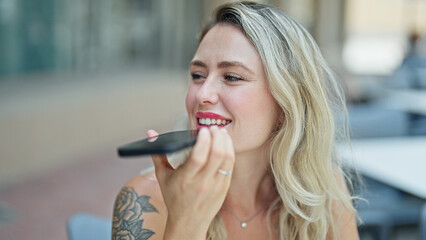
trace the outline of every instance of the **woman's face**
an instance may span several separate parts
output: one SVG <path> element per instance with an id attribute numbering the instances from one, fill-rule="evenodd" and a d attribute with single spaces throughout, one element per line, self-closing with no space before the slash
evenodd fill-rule
<path id="1" fill-rule="evenodd" d="M 229 24 L 217 24 L 204 36 L 190 65 L 190 72 L 192 76 L 192 82 L 190 83 L 186 99 L 186 106 L 192 130 L 216 125 L 227 130 L 233 140 L 236 153 L 250 151 L 258 149 L 265 145 L 276 125 L 279 108 L 269 90 L 261 58 L 254 47 L 241 30 Z"/>

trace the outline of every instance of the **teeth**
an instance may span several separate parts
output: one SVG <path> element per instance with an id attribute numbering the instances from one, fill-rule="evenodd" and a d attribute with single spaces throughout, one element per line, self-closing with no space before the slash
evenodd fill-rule
<path id="1" fill-rule="evenodd" d="M 200 118 L 199 121 L 200 124 L 203 125 L 208 125 L 206 126 L 215 125 L 225 125 L 230 123 L 232 121 L 227 120 L 215 119 L 204 118 Z"/>

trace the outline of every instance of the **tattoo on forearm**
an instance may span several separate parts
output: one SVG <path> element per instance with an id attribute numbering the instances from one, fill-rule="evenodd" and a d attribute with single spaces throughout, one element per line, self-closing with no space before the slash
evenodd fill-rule
<path id="1" fill-rule="evenodd" d="M 140 240 L 147 240 L 155 233 L 148 229 L 143 228 L 143 221 L 142 215 L 146 212 L 158 212 L 156 208 L 152 205 L 149 202 L 150 197 L 145 195 L 138 195 L 135 190 L 131 187 L 124 187 L 119 194 L 116 200 L 114 208 L 113 221 L 112 239 L 115 240 L 131 239 Z"/>

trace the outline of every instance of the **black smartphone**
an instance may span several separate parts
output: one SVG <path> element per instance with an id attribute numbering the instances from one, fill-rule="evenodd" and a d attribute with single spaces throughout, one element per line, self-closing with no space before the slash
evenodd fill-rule
<path id="1" fill-rule="evenodd" d="M 190 147 L 194 145 L 196 141 L 198 133 L 198 130 L 184 130 L 182 131 L 177 131 L 165 133 L 160 135 L 129 143 L 119 147 L 118 150 L 118 155 L 121 157 L 126 157 L 146 155 L 157 154 L 163 154 L 172 153 Z"/>

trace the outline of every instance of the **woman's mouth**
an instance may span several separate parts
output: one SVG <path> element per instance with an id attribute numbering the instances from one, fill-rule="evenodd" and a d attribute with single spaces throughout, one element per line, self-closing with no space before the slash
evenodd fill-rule
<path id="1" fill-rule="evenodd" d="M 197 129 L 199 129 L 203 127 L 206 127 L 217 126 L 221 128 L 224 127 L 232 122 L 232 120 L 218 114 L 210 112 L 198 112 L 196 113 L 197 125 Z"/>
<path id="2" fill-rule="evenodd" d="M 221 126 L 229 124 L 231 122 L 230 120 L 220 119 L 202 118 L 197 118 L 198 122 L 199 125 L 206 126 Z"/>

